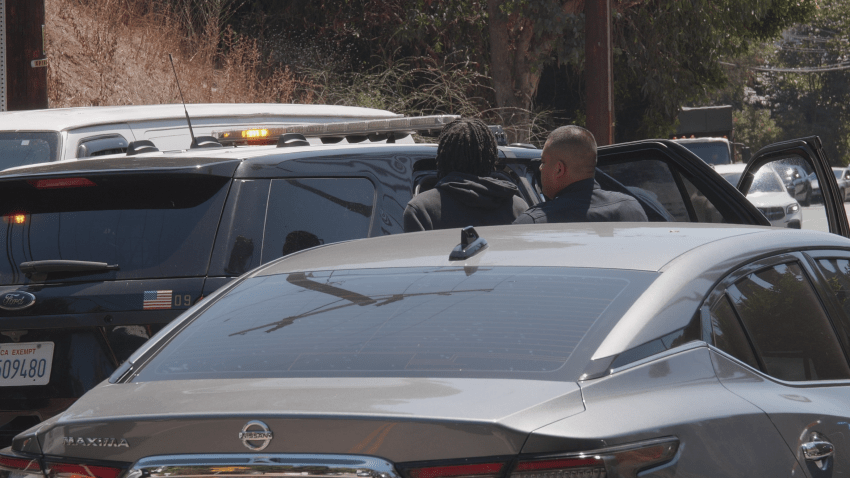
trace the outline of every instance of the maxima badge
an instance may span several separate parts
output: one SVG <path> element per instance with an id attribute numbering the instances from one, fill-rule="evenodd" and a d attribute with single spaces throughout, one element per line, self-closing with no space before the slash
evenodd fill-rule
<path id="1" fill-rule="evenodd" d="M 14 291 L 0 294 L 0 308 L 7 310 L 20 310 L 25 309 L 34 305 L 36 298 L 33 294 L 21 291 Z"/>
<path id="2" fill-rule="evenodd" d="M 260 451 L 266 448 L 270 443 L 273 437 L 272 433 L 267 425 L 260 421 L 254 420 L 247 423 L 239 434 L 239 438 L 247 448 L 253 451 Z"/>

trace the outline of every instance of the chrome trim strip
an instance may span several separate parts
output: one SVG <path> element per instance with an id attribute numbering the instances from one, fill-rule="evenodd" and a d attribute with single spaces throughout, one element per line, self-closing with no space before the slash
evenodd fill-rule
<path id="1" fill-rule="evenodd" d="M 368 456 L 352 455 L 266 454 L 205 454 L 201 455 L 169 455 L 148 457 L 140 460 L 130 469 L 124 478 L 206 478 L 214 475 L 232 478 L 239 477 L 253 478 L 266 477 L 295 477 L 302 478 L 321 477 L 346 478 L 400 478 L 391 463 L 382 459 Z"/>

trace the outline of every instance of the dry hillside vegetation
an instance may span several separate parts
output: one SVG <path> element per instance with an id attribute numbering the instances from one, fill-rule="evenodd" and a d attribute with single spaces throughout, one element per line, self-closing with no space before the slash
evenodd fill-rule
<path id="1" fill-rule="evenodd" d="M 239 102 L 258 103 L 269 102 L 310 103 L 312 98 L 311 91 L 286 68 L 267 68 L 255 41 L 239 37 L 227 28 L 221 28 L 218 21 L 205 22 L 200 31 L 192 35 L 157 0 L 46 0 L 46 45 L 49 67 L 48 95 L 51 107 L 176 103 L 180 100 L 167 54 L 172 53 L 186 101 L 191 103 L 212 102 Z"/>

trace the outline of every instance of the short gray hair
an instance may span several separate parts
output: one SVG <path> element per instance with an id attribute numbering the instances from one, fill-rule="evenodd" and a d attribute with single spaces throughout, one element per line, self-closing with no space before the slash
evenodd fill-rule
<path id="1" fill-rule="evenodd" d="M 546 140 L 545 147 L 552 148 L 560 153 L 569 157 L 578 164 L 587 168 L 588 173 L 592 173 L 596 166 L 597 146 L 595 139 L 592 133 L 586 129 L 575 125 L 569 125 L 560 127 L 551 132 Z"/>

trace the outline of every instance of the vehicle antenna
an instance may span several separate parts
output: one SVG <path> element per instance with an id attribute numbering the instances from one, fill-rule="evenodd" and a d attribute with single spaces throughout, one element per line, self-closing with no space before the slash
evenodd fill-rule
<path id="1" fill-rule="evenodd" d="M 168 55 L 172 68 L 178 88 L 179 93 L 181 97 L 181 102 L 182 102 L 189 129 L 192 140 L 192 146 L 197 145 L 196 139 L 193 130 L 188 112 L 186 106 L 184 98 L 182 94 L 182 90 L 179 83 L 179 79 L 176 73 L 176 70 L 173 63 L 173 59 L 172 54 L 169 53 Z"/>

